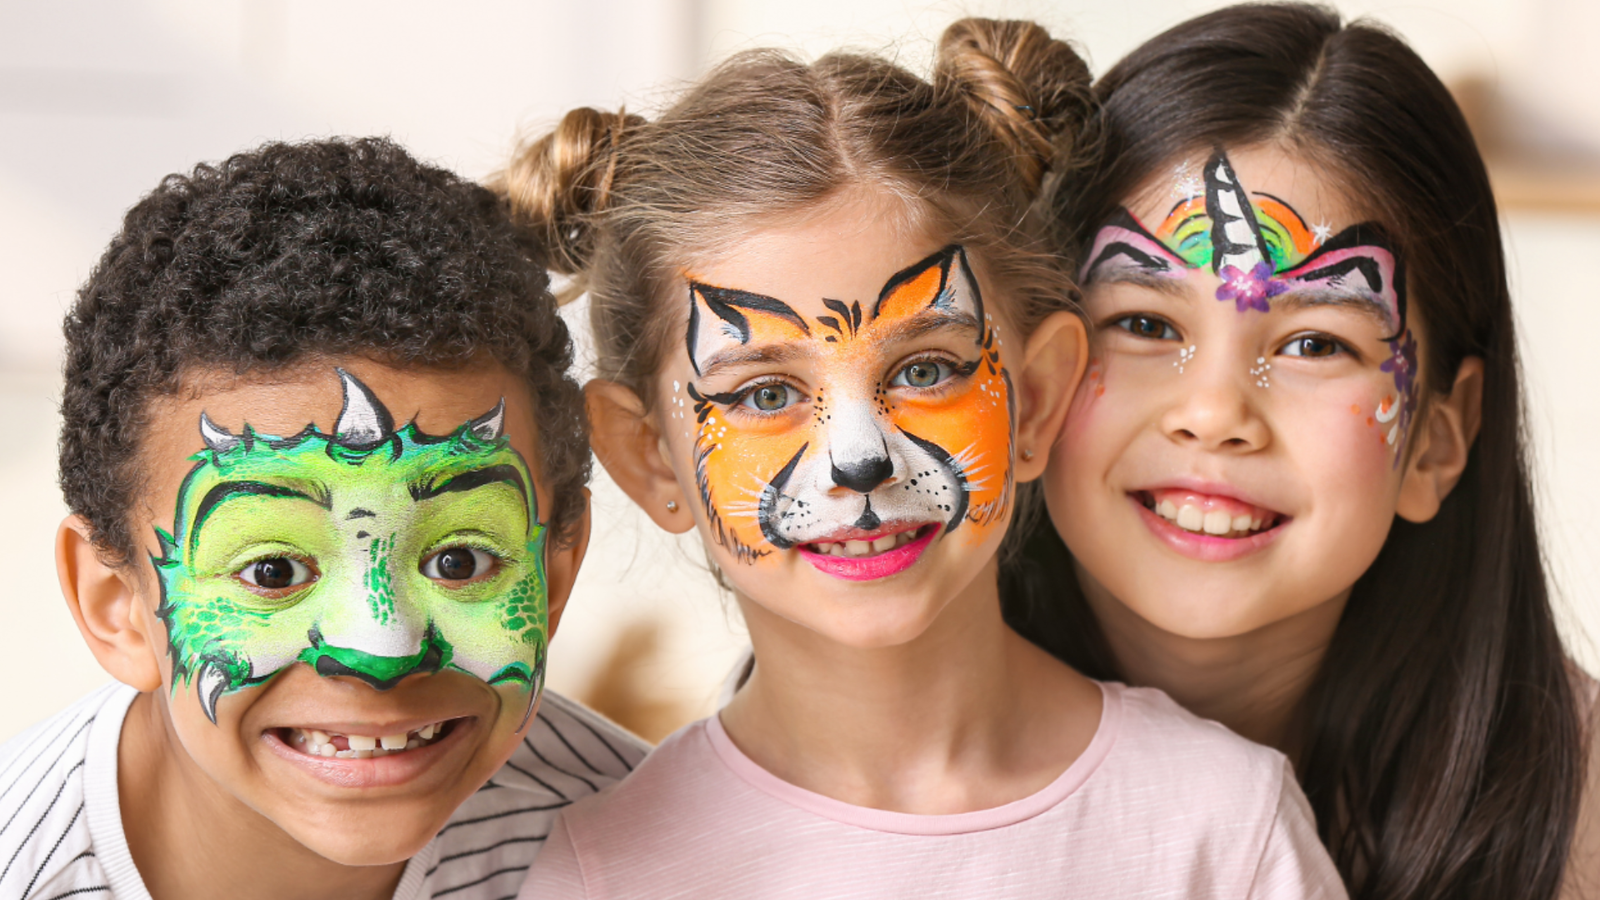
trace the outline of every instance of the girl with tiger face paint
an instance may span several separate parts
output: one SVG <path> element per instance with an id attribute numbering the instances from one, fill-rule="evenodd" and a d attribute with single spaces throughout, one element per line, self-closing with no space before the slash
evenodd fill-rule
<path id="1" fill-rule="evenodd" d="M 655 122 L 580 111 L 526 151 L 500 181 L 513 206 L 557 242 L 556 264 L 589 288 L 600 378 L 587 387 L 595 453 L 617 484 L 668 532 L 696 531 L 747 623 L 754 656 L 726 707 L 670 737 L 602 804 L 573 804 L 545 845 L 520 896 L 1061 896 L 1342 896 L 1280 757 L 1178 713 L 1167 699 L 1089 681 L 1013 631 L 1000 613 L 1000 549 L 1028 482 L 1039 477 L 1084 367 L 1087 338 L 1069 271 L 1047 248 L 1035 203 L 1057 156 L 1051 137 L 1072 136 L 1087 114 L 1087 71 L 1074 52 L 1029 23 L 965 20 L 947 31 L 931 85 L 880 59 L 832 55 L 807 66 L 768 52 L 735 58 Z M 1194 796 L 1174 746 L 1203 757 L 1219 795 Z"/>
<path id="2" fill-rule="evenodd" d="M 666 454 L 716 564 L 749 603 L 851 647 L 894 646 L 919 637 L 972 583 L 994 582 L 994 558 L 1015 504 L 1018 422 L 1003 300 L 983 288 L 964 247 L 902 238 L 892 200 L 868 195 L 843 201 L 813 222 L 759 233 L 731 258 L 693 267 L 684 279 L 680 312 L 685 337 L 656 380 Z M 1060 312 L 1045 333 L 1046 341 L 1076 333 L 1077 319 Z"/>

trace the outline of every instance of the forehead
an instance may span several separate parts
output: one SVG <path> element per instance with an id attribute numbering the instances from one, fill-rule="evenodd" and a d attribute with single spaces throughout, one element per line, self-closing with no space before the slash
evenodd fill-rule
<path id="1" fill-rule="evenodd" d="M 726 252 L 705 255 L 684 272 L 685 279 L 775 297 L 804 315 L 827 312 L 824 299 L 866 302 L 876 297 L 891 275 L 939 250 L 947 242 L 919 225 L 907 204 L 882 192 L 860 191 L 830 201 L 794 221 L 771 224 L 746 233 Z M 686 292 L 674 288 L 671 301 L 682 325 L 687 323 Z"/>
<path id="2" fill-rule="evenodd" d="M 222 428 L 239 435 L 247 424 L 258 434 L 290 437 L 310 425 L 328 434 L 334 430 L 343 404 L 343 391 L 334 367 L 342 367 L 366 385 L 389 410 L 397 428 L 414 420 L 420 430 L 431 435 L 446 435 L 505 401 L 505 434 L 539 480 L 535 442 L 537 433 L 527 383 L 496 363 L 451 370 L 393 367 L 361 358 L 307 360 L 273 373 L 239 375 L 213 371 L 190 372 L 179 395 L 154 399 L 147 413 L 139 459 L 143 480 L 138 515 L 168 525 L 182 481 L 195 464 L 188 458 L 204 447 L 199 427 L 201 412 Z M 542 504 L 549 502 L 540 489 Z"/>
<path id="3" fill-rule="evenodd" d="M 1239 182 L 1252 197 L 1266 195 L 1290 206 L 1307 225 L 1328 225 L 1335 231 L 1368 217 L 1363 210 L 1366 204 L 1339 180 L 1303 155 L 1277 145 L 1260 145 L 1240 148 L 1223 148 Z M 1122 204 L 1137 218 L 1153 227 L 1164 219 L 1179 202 L 1205 192 L 1200 180 L 1203 167 L 1214 151 L 1207 149 L 1170 162 L 1145 179 Z"/>

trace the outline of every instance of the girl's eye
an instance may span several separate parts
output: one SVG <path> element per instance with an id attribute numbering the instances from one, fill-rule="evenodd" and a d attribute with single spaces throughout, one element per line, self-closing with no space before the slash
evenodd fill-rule
<path id="1" fill-rule="evenodd" d="M 920 360 L 908 364 L 895 375 L 890 384 L 896 386 L 906 386 L 916 388 L 930 388 L 946 380 L 951 375 L 951 367 L 944 363 L 934 360 Z"/>
<path id="2" fill-rule="evenodd" d="M 1136 314 L 1117 319 L 1113 324 L 1137 337 L 1154 340 L 1178 340 L 1179 336 L 1175 329 L 1167 322 L 1155 316 Z"/>
<path id="3" fill-rule="evenodd" d="M 775 412 L 790 406 L 795 400 L 795 391 L 788 386 L 780 383 L 769 383 L 756 386 L 750 390 L 740 402 L 745 406 L 761 412 Z"/>
<path id="4" fill-rule="evenodd" d="M 496 561 L 494 556 L 481 550 L 463 546 L 456 546 L 439 551 L 425 560 L 421 568 L 422 574 L 430 579 L 448 581 L 466 581 L 491 571 Z"/>
<path id="5" fill-rule="evenodd" d="M 1324 358 L 1333 356 L 1345 350 L 1339 341 L 1324 335 L 1303 335 L 1290 340 L 1279 352 L 1284 355 L 1312 358 Z"/>
<path id="6" fill-rule="evenodd" d="M 290 557 L 274 557 L 253 562 L 238 572 L 236 576 L 246 583 L 267 590 L 281 590 L 298 586 L 309 582 L 312 578 L 311 570 L 305 563 Z"/>

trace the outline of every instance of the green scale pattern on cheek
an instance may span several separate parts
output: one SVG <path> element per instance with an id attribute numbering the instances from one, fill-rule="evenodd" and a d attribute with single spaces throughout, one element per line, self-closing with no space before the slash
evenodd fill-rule
<path id="1" fill-rule="evenodd" d="M 511 684 L 532 692 L 529 708 L 542 683 L 547 644 L 546 528 L 539 522 L 532 472 L 502 433 L 503 405 L 441 438 L 424 434 L 411 425 L 395 431 L 381 405 L 361 383 L 343 372 L 347 408 L 331 436 L 309 427 L 291 438 L 228 434 L 201 417 L 206 446 L 180 488 L 172 535 L 157 529 L 161 553 L 152 559 L 163 591 L 157 614 L 167 627 L 173 692 L 194 683 L 204 712 L 215 722 L 218 697 L 262 682 L 299 660 L 324 676 L 351 676 L 384 691 L 409 675 L 454 669 L 494 685 Z M 478 550 L 494 561 L 489 573 L 450 583 L 423 573 L 429 558 L 450 547 Z M 266 559 L 298 561 L 309 574 L 298 584 L 269 591 L 246 584 L 240 574 Z"/>

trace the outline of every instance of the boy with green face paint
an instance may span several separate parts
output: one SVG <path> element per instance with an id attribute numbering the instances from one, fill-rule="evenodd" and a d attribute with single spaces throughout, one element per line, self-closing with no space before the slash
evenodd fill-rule
<path id="1" fill-rule="evenodd" d="M 294 661 L 304 662 L 320 675 L 353 677 L 386 691 L 410 675 L 452 668 L 494 684 L 522 685 L 534 702 L 542 679 L 547 642 L 546 527 L 539 522 L 533 475 L 503 433 L 505 402 L 446 436 L 429 436 L 412 424 L 395 431 L 389 411 L 358 379 L 339 368 L 345 403 L 332 435 L 309 427 L 290 438 L 228 433 L 202 414 L 199 428 L 207 446 L 179 490 L 173 534 L 157 529 L 162 555 L 153 561 L 163 589 L 157 615 L 166 625 L 175 683 L 195 681 L 202 707 L 212 722 L 220 695 L 263 682 Z"/>
<path id="2" fill-rule="evenodd" d="M 118 681 L 0 748 L 1 896 L 49 897 L 92 893 L 121 898 L 281 895 L 348 898 L 501 897 L 514 891 L 560 807 L 623 776 L 644 752 L 639 741 L 568 700 L 541 691 L 548 645 L 586 546 L 588 453 L 567 331 L 555 313 L 537 248 L 485 190 L 415 161 L 386 140 L 271 145 L 166 181 L 134 208 L 68 317 L 60 479 L 72 513 L 58 533 L 57 561 L 68 606 L 95 657 Z"/>

